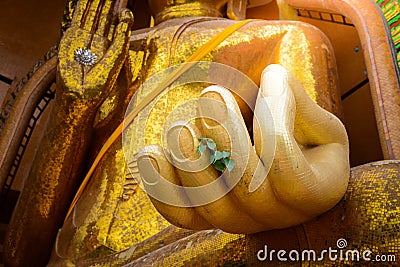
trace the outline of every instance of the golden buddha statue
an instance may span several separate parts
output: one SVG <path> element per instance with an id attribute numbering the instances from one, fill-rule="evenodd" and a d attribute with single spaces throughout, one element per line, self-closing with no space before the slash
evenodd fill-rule
<path id="1" fill-rule="evenodd" d="M 319 250 L 329 238 L 347 237 L 335 235 L 341 230 L 348 231 L 348 221 L 363 224 L 366 218 L 342 218 L 346 207 L 354 213 L 354 206 L 336 205 L 346 192 L 349 177 L 348 144 L 345 128 L 333 114 L 341 116 L 335 61 L 329 41 L 317 28 L 297 21 L 250 21 L 229 34 L 203 57 L 202 61 L 221 64 L 239 71 L 260 87 L 259 91 L 242 89 L 239 96 L 220 86 L 209 86 L 203 82 L 183 84 L 160 95 L 151 109 L 140 112 L 131 122 L 125 133 L 130 141 L 122 147 L 122 136 L 111 144 L 98 162 L 96 157 L 122 122 L 130 101 L 134 109 L 142 104 L 155 87 L 143 86 L 154 75 L 186 61 L 209 41 L 237 22 L 222 17 L 243 18 L 244 1 L 224 0 L 148 1 L 155 20 L 155 27 L 131 32 L 132 16 L 128 10 L 121 10 L 124 1 L 100 0 L 81 1 L 77 4 L 72 24 L 63 37 L 58 54 L 57 93 L 51 117 L 39 151 L 13 216 L 5 243 L 6 264 L 10 266 L 38 266 L 46 264 L 53 247 L 49 266 L 121 264 L 145 265 L 154 262 L 201 265 L 225 254 L 226 262 L 254 263 L 262 257 L 264 245 L 278 244 L 300 249 L 307 243 Z M 177 185 L 196 187 L 212 183 L 221 173 L 208 163 L 207 151 L 201 155 L 197 151 L 204 137 L 214 142 L 219 150 L 230 153 L 234 166 L 230 171 L 224 170 L 223 181 L 212 194 L 226 193 L 215 201 L 197 206 L 175 206 L 161 201 L 140 186 L 139 172 L 146 184 L 157 176 Z M 76 190 L 91 165 L 95 167 L 86 186 L 81 187 L 79 198 L 63 221 Z M 365 188 L 354 182 L 355 193 L 350 191 L 362 209 Z M 206 167 L 197 172 L 191 172 L 190 162 L 178 163 L 184 158 Z M 178 200 L 189 203 L 205 196 L 177 195 Z M 237 183 L 227 191 L 228 177 L 238 177 Z M 254 179 L 262 181 L 253 191 L 249 189 Z M 321 218 L 313 218 L 335 207 Z M 195 113 L 205 117 L 192 119 Z M 359 239 L 351 239 L 352 244 L 358 244 Z M 242 99 L 254 99 L 246 104 Z"/>

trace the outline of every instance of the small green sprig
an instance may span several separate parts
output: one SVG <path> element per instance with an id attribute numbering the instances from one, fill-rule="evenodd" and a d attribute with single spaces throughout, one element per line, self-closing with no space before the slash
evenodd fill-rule
<path id="1" fill-rule="evenodd" d="M 230 152 L 222 151 L 218 151 L 217 148 L 215 141 L 210 138 L 204 137 L 200 137 L 199 139 L 200 143 L 197 149 L 199 154 L 201 155 L 207 148 L 210 152 L 210 163 L 213 164 L 215 169 L 222 172 L 227 168 L 228 172 L 232 171 L 234 167 L 235 164 L 234 160 L 230 158 L 231 153 Z"/>

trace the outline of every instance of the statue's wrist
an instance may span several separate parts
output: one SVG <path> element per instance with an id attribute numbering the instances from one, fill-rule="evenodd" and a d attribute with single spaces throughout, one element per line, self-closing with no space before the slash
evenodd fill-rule
<path id="1" fill-rule="evenodd" d="M 68 124 L 72 124 L 81 125 L 84 127 L 89 124 L 92 125 L 94 117 L 96 113 L 97 107 L 92 105 L 85 100 L 74 98 L 68 98 L 62 97 L 58 98 L 56 95 L 56 99 L 54 105 L 53 111 L 53 115 L 58 122 L 63 122 Z"/>

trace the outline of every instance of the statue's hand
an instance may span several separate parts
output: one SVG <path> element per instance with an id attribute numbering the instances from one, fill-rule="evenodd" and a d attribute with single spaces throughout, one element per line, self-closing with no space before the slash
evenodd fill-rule
<path id="1" fill-rule="evenodd" d="M 64 97 L 82 100 L 88 105 L 99 105 L 108 95 L 115 83 L 117 77 L 126 57 L 129 46 L 130 27 L 133 21 L 133 14 L 127 9 L 123 9 L 119 11 L 118 20 L 118 24 L 114 26 L 113 21 L 117 21 L 112 11 L 118 9 L 117 4 L 115 0 L 87 0 L 89 1 L 80 0 L 77 4 L 76 8 L 70 28 L 66 32 L 61 41 L 58 54 L 59 60 L 57 81 L 58 87 Z"/>
<path id="2" fill-rule="evenodd" d="M 333 207 L 341 198 L 345 192 L 349 176 L 348 147 L 347 135 L 344 126 L 335 116 L 321 108 L 310 99 L 298 81 L 280 65 L 271 65 L 262 73 L 261 84 L 254 115 L 254 148 L 248 135 L 238 106 L 232 94 L 227 90 L 218 86 L 212 86 L 203 91 L 198 103 L 200 119 L 195 124 L 184 122 L 178 122 L 171 127 L 167 134 L 168 149 L 153 145 L 144 148 L 138 155 L 138 165 L 144 187 L 149 194 L 155 206 L 165 218 L 175 225 L 195 229 L 218 228 L 228 232 L 249 233 L 291 226 L 304 222 Z M 204 151 L 201 156 L 198 150 L 201 136 L 213 139 L 219 151 L 230 151 L 235 164 L 231 170 L 225 170 L 222 176 L 210 163 L 211 150 Z M 167 180 L 173 184 L 185 186 L 184 190 L 171 187 L 162 181 Z M 201 191 L 201 186 L 208 186 L 215 180 L 219 181 L 214 187 Z M 184 204 L 180 207 L 172 205 L 177 200 Z"/>

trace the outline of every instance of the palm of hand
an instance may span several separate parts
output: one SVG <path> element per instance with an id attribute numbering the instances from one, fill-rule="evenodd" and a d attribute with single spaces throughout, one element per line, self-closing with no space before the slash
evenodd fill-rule
<path id="1" fill-rule="evenodd" d="M 119 15 L 119 23 L 114 27 L 112 24 L 114 7 L 116 1 L 106 0 L 101 1 L 79 1 L 75 11 L 71 26 L 66 32 L 61 41 L 58 55 L 59 59 L 57 78 L 57 82 L 63 93 L 72 97 L 97 103 L 103 101 L 111 90 L 115 82 L 127 54 L 130 32 L 130 26 L 132 22 L 132 14 L 127 10 L 122 10 Z M 76 59 L 76 52 L 80 49 L 86 50 L 89 49 L 94 54 L 96 58 L 92 64 L 83 64 Z"/>

